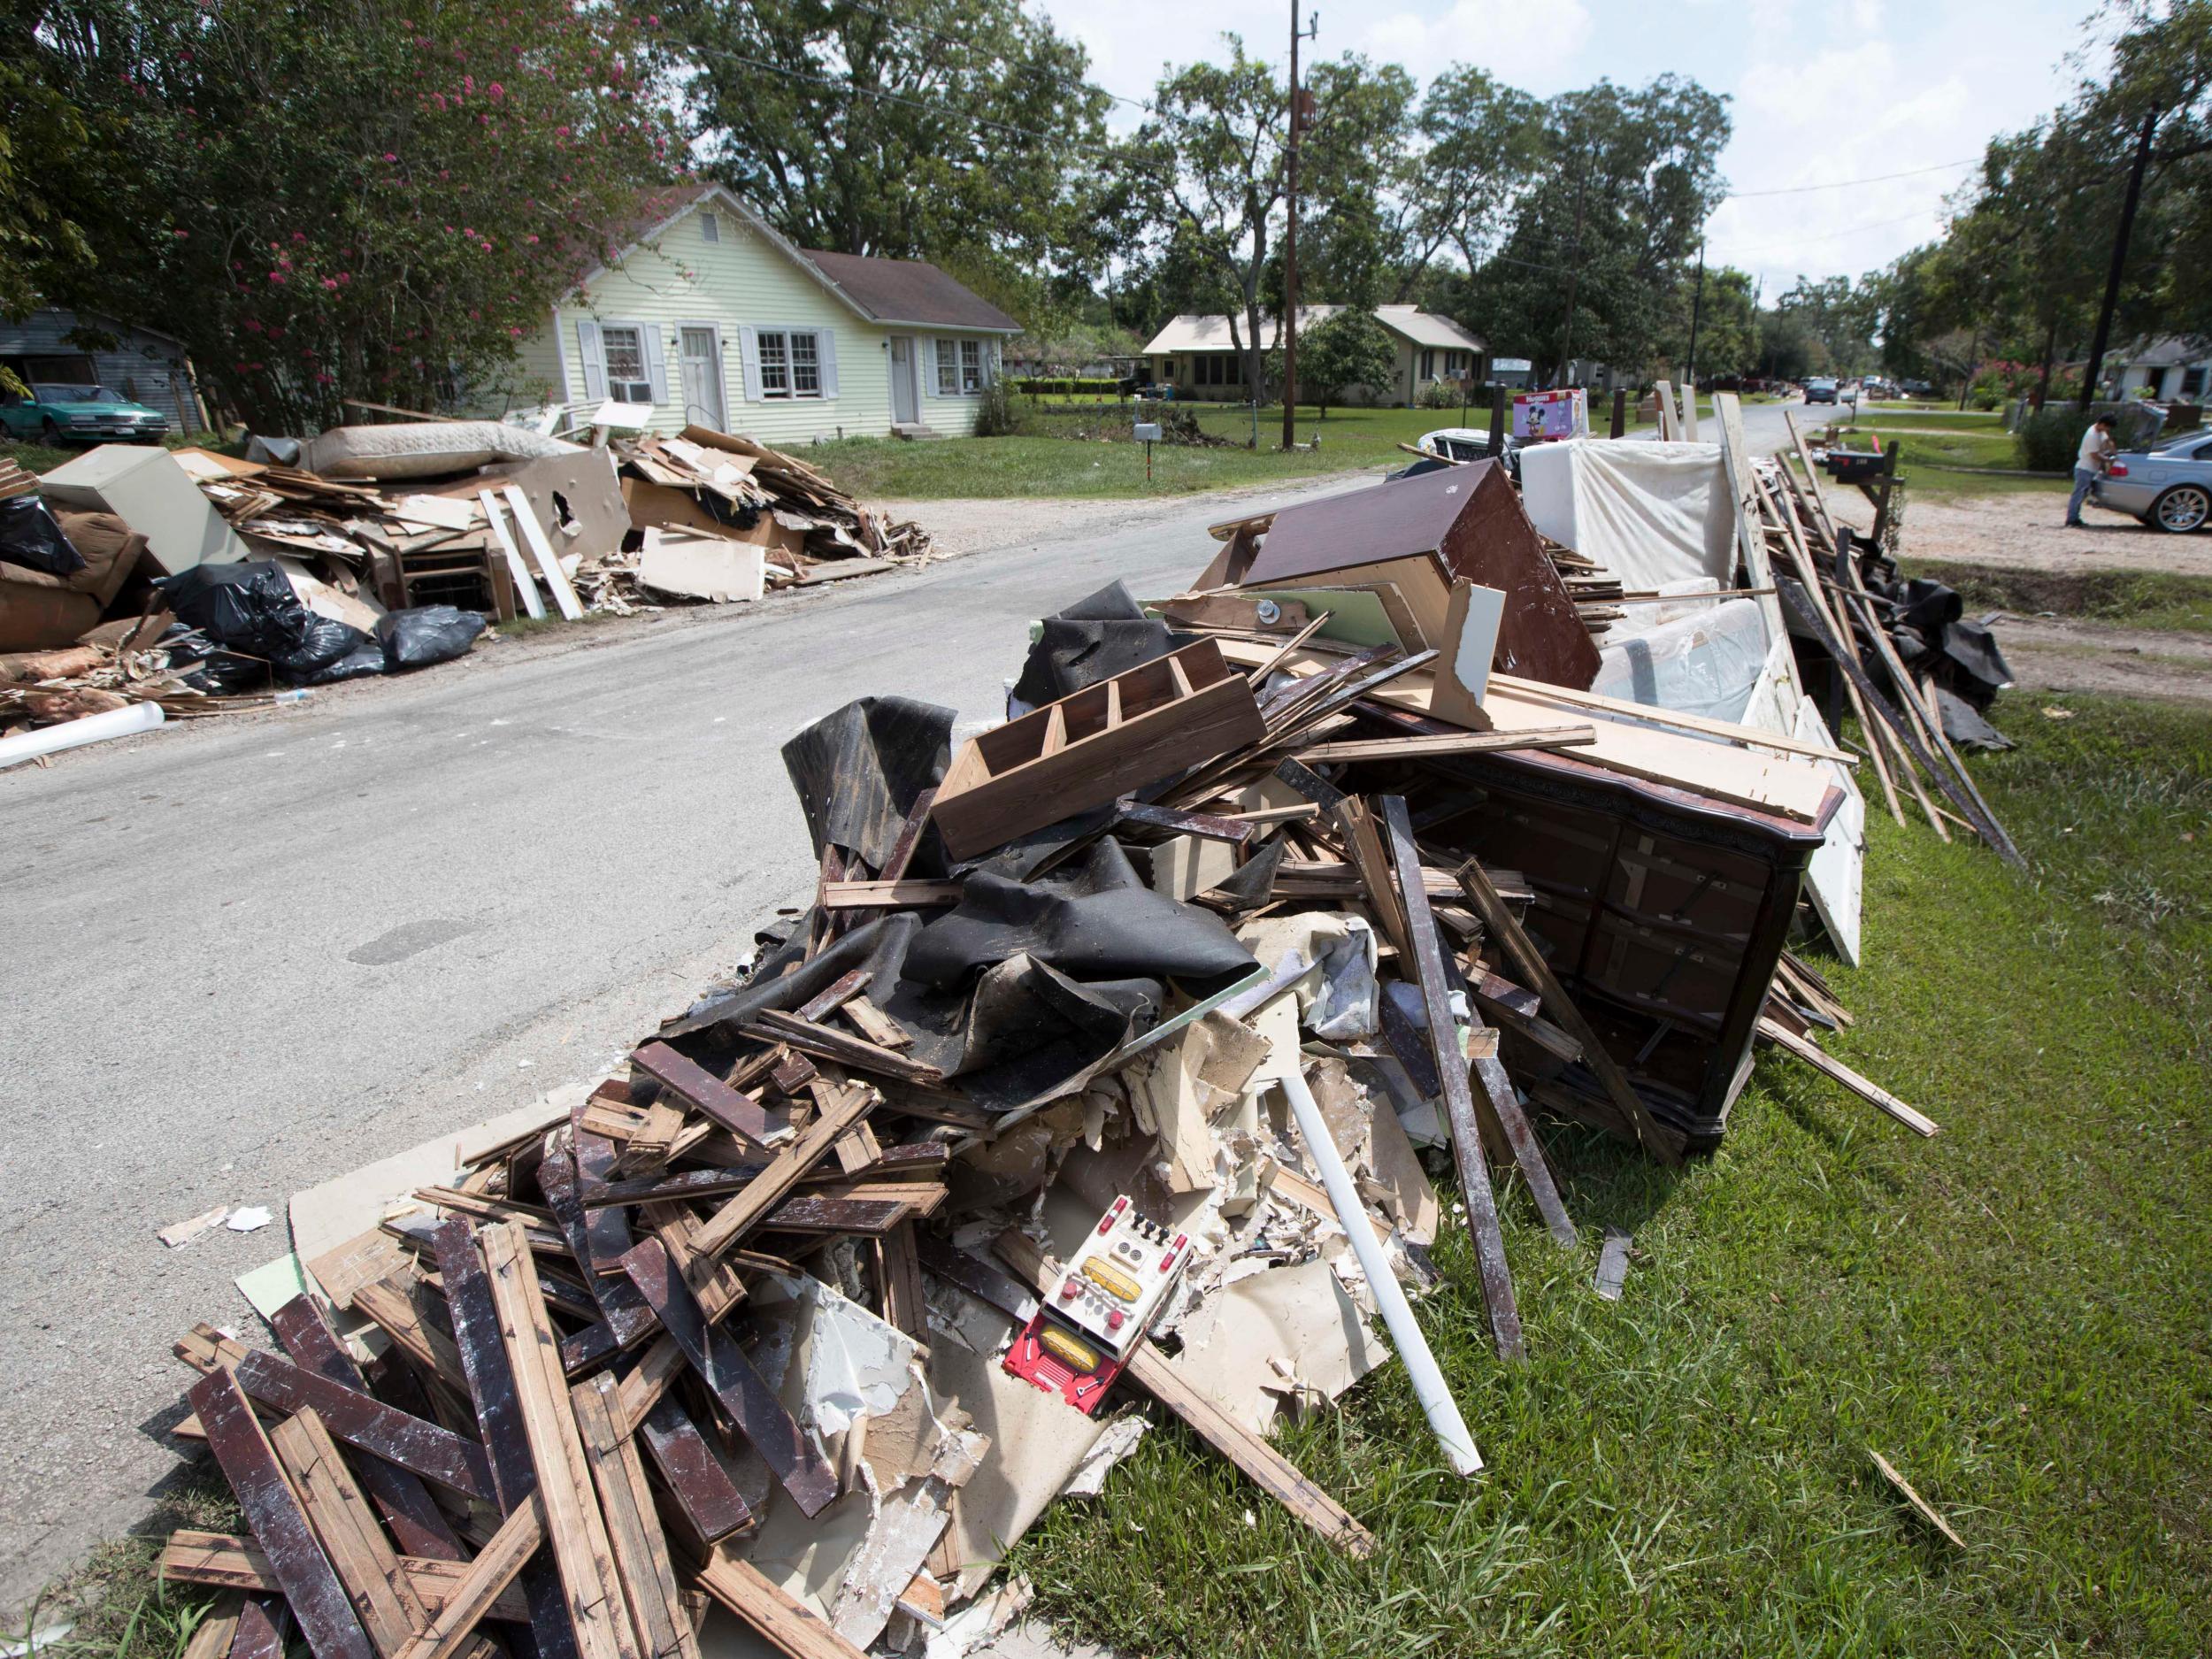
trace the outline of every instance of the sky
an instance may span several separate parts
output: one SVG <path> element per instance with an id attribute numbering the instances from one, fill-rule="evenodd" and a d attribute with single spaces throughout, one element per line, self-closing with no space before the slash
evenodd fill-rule
<path id="1" fill-rule="evenodd" d="M 1990 137 L 2025 127 L 2065 100 L 2082 73 L 2068 58 L 2082 49 L 2094 0 L 1369 0 L 1356 6 L 1300 0 L 1301 14 L 1319 11 L 1319 35 L 1301 53 L 1333 58 L 1348 50 L 1402 65 L 1423 85 L 1445 65 L 1469 61 L 1540 97 L 1609 80 L 1633 86 L 1673 71 L 1730 96 L 1733 132 L 1720 165 L 1732 193 L 1709 224 L 1709 262 L 1752 271 L 1770 300 L 1801 276 L 1861 275 L 1939 235 L 1944 197 L 1967 180 Z M 1133 99 L 1148 96 L 1164 67 L 1222 55 L 1224 33 L 1240 33 L 1250 52 L 1286 61 L 1290 5 L 1271 0 L 1038 0 L 1038 9 L 1090 50 L 1093 83 Z M 1125 104 L 1114 107 L 1117 129 L 1133 125 L 1142 112 Z"/>

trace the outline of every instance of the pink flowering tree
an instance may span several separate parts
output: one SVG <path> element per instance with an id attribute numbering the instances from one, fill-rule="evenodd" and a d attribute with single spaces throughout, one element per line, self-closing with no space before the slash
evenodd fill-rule
<path id="1" fill-rule="evenodd" d="M 262 432 L 305 434 L 347 419 L 346 398 L 424 410 L 449 406 L 510 380 L 518 342 L 546 322 L 549 308 L 676 184 L 682 157 L 659 98 L 640 68 L 650 51 L 645 14 L 564 0 L 69 0 L 57 10 L 81 14 L 50 31 L 47 68 L 107 138 L 92 261 L 50 285 L 61 298 L 179 336 L 221 404 Z"/>

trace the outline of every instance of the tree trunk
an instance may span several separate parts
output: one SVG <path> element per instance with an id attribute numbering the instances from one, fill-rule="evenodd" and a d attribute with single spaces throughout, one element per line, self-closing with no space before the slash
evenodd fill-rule
<path id="1" fill-rule="evenodd" d="M 2055 346 L 2058 322 L 2055 319 L 2047 329 L 2038 387 L 2033 400 L 2033 409 L 2039 413 L 2046 407 L 2055 371 Z"/>

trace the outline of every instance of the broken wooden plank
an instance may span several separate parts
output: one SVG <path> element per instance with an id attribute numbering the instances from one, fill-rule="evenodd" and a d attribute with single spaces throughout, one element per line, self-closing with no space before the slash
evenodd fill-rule
<path id="1" fill-rule="evenodd" d="M 823 884 L 820 896 L 825 909 L 831 911 L 883 909 L 933 908 L 958 903 L 962 886 L 957 880 L 902 879 L 840 880 Z"/>
<path id="2" fill-rule="evenodd" d="M 1243 846 L 1259 833 L 1258 827 L 1248 818 L 1212 815 L 1125 799 L 1116 805 L 1116 821 Z"/>
<path id="3" fill-rule="evenodd" d="M 259 1403 L 289 1413 L 313 1409 L 337 1437 L 453 1491 L 489 1501 L 494 1494 L 483 1449 L 454 1433 L 263 1351 L 251 1351 L 240 1360 L 234 1372 L 246 1393 Z"/>
<path id="4" fill-rule="evenodd" d="M 279 1596 L 248 1599 L 240 1609 L 236 1628 L 228 1652 L 228 1659 L 283 1659 L 286 1650 L 286 1635 L 293 1621 L 288 1606 Z"/>
<path id="5" fill-rule="evenodd" d="M 694 1532 L 703 1542 L 711 1543 L 752 1525 L 753 1516 L 723 1464 L 676 1396 L 664 1393 L 636 1425 L 635 1432 L 653 1458 L 665 1485 Z M 618 1408 L 627 1423 L 626 1381 L 618 1386 Z"/>
<path id="6" fill-rule="evenodd" d="M 778 1010 L 763 1010 L 752 1016 L 741 1028 L 745 1034 L 764 1041 L 780 1043 L 857 1069 L 917 1084 L 933 1085 L 943 1081 L 942 1071 L 863 1040 Z"/>
<path id="7" fill-rule="evenodd" d="M 1668 1165 L 1679 1167 L 1684 1156 L 1684 1137 L 1656 1120 L 1534 944 L 1478 861 L 1470 858 L 1456 872 L 1457 883 L 1485 926 L 1516 970 L 1538 994 L 1548 1016 L 1581 1045 L 1584 1063 L 1634 1129 L 1640 1144 Z"/>
<path id="8" fill-rule="evenodd" d="M 866 1655 L 810 1609 L 795 1600 L 752 1565 L 731 1553 L 726 1546 L 716 1545 L 694 1577 L 700 1588 L 789 1659 L 866 1659 Z"/>
<path id="9" fill-rule="evenodd" d="M 1880 1473 L 1892 1487 L 1906 1499 L 1915 1511 L 1954 1547 L 1964 1551 L 1966 1544 L 1947 1522 L 1882 1455 L 1870 1447 L 1866 1449 Z"/>
<path id="10" fill-rule="evenodd" d="M 557 1343 L 542 1302 L 525 1229 L 517 1222 L 482 1229 L 479 1240 L 538 1482 L 538 1491 L 581 1659 L 641 1659 L 633 1619 L 613 1565 L 610 1543 L 558 1364 Z"/>
<path id="11" fill-rule="evenodd" d="M 1342 762 L 1409 759 L 1532 749 L 1549 750 L 1595 744 L 1598 737 L 1594 727 L 1587 725 L 1475 733 L 1344 740 L 1309 744 L 1296 749 L 1299 759 L 1310 764 Z"/>
<path id="12" fill-rule="evenodd" d="M 157 1560 L 157 1575 L 165 1581 L 230 1588 L 261 1594 L 281 1595 L 282 1590 L 265 1552 L 250 1537 L 180 1530 L 170 1535 Z M 424 1607 L 434 1616 L 450 1599 L 454 1587 L 468 1569 L 465 1562 L 400 1555 L 397 1561 Z M 495 1601 L 486 1616 L 506 1622 L 525 1622 L 529 1615 L 521 1594 L 510 1590 Z"/>
<path id="13" fill-rule="evenodd" d="M 895 1050 L 910 1047 L 913 1039 L 907 1031 L 864 995 L 856 995 L 843 1003 L 839 1011 L 854 1025 L 864 1040 L 881 1048 Z"/>
<path id="14" fill-rule="evenodd" d="M 453 1659 L 467 1647 L 476 1626 L 490 1614 L 501 1593 L 520 1572 L 544 1540 L 545 1525 L 541 1497 L 534 1494 L 505 1518 L 488 1542 L 451 1589 L 443 1606 L 396 1659 Z"/>
<path id="15" fill-rule="evenodd" d="M 714 1213 L 693 1238 L 693 1248 L 710 1263 L 791 1192 L 792 1187 L 826 1155 L 840 1135 L 867 1115 L 879 1097 L 864 1085 L 849 1087 L 842 1107 L 819 1116 L 796 1141 L 783 1148 L 763 1173 Z M 695 1291 L 703 1282 L 697 1272 L 686 1274 Z"/>
<path id="16" fill-rule="evenodd" d="M 788 1141 L 795 1133 L 786 1117 L 767 1112 L 757 1102 L 664 1042 L 646 1042 L 631 1056 L 632 1062 L 710 1118 L 754 1145 L 768 1149 Z"/>
<path id="17" fill-rule="evenodd" d="M 875 1256 L 883 1319 L 926 1345 L 930 1340 L 919 1260 L 916 1247 L 914 1224 L 909 1219 L 890 1229 L 875 1242 Z"/>
<path id="18" fill-rule="evenodd" d="M 617 1421 L 617 1389 L 613 1379 L 603 1373 L 571 1389 L 571 1401 L 606 1522 L 617 1568 L 636 1621 L 638 1639 L 648 1659 L 698 1659 L 696 1639 L 682 1608 L 670 1555 L 634 1440 L 623 1432 Z"/>
<path id="19" fill-rule="evenodd" d="M 539 1170 L 539 1183 L 584 1274 L 584 1284 L 596 1302 L 619 1348 L 631 1348 L 651 1333 L 656 1324 L 650 1310 L 618 1271 L 619 1255 L 610 1256 L 603 1263 L 595 1254 L 591 1234 L 595 1220 L 613 1220 L 626 1241 L 627 1230 L 618 1207 L 588 1211 L 579 1197 L 580 1183 L 569 1148 L 557 1144 L 546 1156 Z"/>
<path id="20" fill-rule="evenodd" d="M 837 1496 L 836 1472 L 824 1461 L 734 1340 L 710 1325 L 664 1247 L 657 1239 L 642 1242 L 624 1259 L 626 1271 L 688 1362 L 805 1515 L 811 1518 Z"/>
<path id="21" fill-rule="evenodd" d="M 1804 1038 L 1769 1017 L 1763 1016 L 1757 1025 L 1757 1036 L 1806 1064 L 1920 1135 L 1931 1138 L 1940 1132 L 1938 1124 Z"/>
<path id="22" fill-rule="evenodd" d="M 392 1659 L 429 1617 L 393 1549 L 319 1415 L 311 1409 L 299 1411 L 271 1432 L 271 1443 L 299 1497 L 325 1552 L 347 1592 L 374 1647 L 388 1659 Z"/>
<path id="23" fill-rule="evenodd" d="M 913 1216 L 914 1206 L 902 1199 L 826 1197 L 802 1194 L 787 1200 L 761 1222 L 763 1231 L 879 1237 Z"/>
<path id="24" fill-rule="evenodd" d="M 317 1540 L 312 1527 L 234 1371 L 218 1369 L 199 1379 L 188 1397 L 252 1531 L 270 1563 L 301 1630 L 317 1659 L 377 1659 L 344 1587 Z"/>
<path id="25" fill-rule="evenodd" d="M 365 1452 L 357 1460 L 356 1473 L 389 1525 L 403 1553 L 457 1562 L 466 1554 L 420 1476 Z M 318 1305 L 304 1293 L 270 1315 L 271 1326 L 295 1363 L 342 1386 L 366 1392 L 366 1380 Z"/>
<path id="26" fill-rule="evenodd" d="M 864 967 L 852 970 L 841 976 L 795 1010 L 800 1018 L 818 1022 L 860 993 L 872 979 L 872 971 Z"/>
<path id="27" fill-rule="evenodd" d="M 1471 1087 L 1469 1064 L 1459 1052 L 1440 942 L 1422 883 L 1421 867 L 1402 797 L 1381 797 L 1411 950 L 1401 962 L 1402 970 L 1409 964 L 1423 999 L 1430 1050 L 1446 1107 L 1452 1146 L 1494 1340 L 1502 1358 L 1525 1358 L 1525 1348 L 1488 1165 L 1485 1157 Z"/>

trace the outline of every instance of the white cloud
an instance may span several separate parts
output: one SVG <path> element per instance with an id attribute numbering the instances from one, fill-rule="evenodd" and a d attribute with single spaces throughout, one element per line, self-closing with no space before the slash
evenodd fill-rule
<path id="1" fill-rule="evenodd" d="M 1546 4 L 1525 4 L 1518 0 L 1459 0 L 1440 16 L 1403 9 L 1370 22 L 1356 38 L 1355 48 L 1377 60 L 1400 63 L 1423 81 L 1450 62 L 1474 62 L 1509 83 L 1545 91 L 1571 81 L 1571 65 L 1591 38 L 1594 20 L 1583 0 L 1550 0 Z"/>

